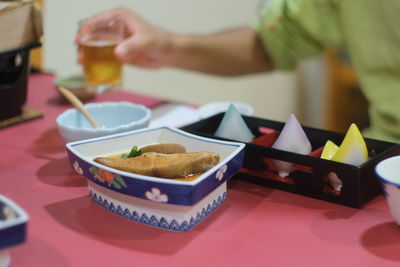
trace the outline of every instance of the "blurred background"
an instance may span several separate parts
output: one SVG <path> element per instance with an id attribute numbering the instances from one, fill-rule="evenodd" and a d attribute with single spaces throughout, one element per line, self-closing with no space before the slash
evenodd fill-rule
<path id="1" fill-rule="evenodd" d="M 290 113 L 295 114 L 303 125 L 344 132 L 351 122 L 356 122 L 362 129 L 367 123 L 366 112 L 367 104 L 358 87 L 357 79 L 345 56 L 328 50 L 323 56 L 303 62 L 296 72 L 275 72 L 239 77 L 221 77 L 171 69 L 155 71 L 126 66 L 124 70 L 124 90 L 137 92 L 181 102 L 186 102 L 200 105 L 215 101 L 240 101 L 250 103 L 255 109 L 255 116 L 285 122 Z M 146 1 L 130 0 L 91 0 L 81 1 L 77 0 L 61 1 L 38 0 L 43 9 L 44 28 L 43 45 L 41 49 L 34 52 L 32 60 L 34 67 L 43 71 L 51 72 L 58 76 L 80 74 L 82 70 L 76 61 L 76 48 L 74 40 L 79 20 L 89 17 L 99 12 L 113 8 L 123 6 L 131 8 L 151 23 L 165 28 L 170 31 L 184 33 L 210 33 L 244 25 L 251 25 L 256 19 L 258 9 L 261 4 L 261 0 L 171 0 L 167 1 L 159 0 Z"/>

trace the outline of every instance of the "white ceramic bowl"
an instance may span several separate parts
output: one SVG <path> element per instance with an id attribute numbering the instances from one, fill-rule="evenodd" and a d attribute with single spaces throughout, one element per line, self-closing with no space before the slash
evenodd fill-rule
<path id="1" fill-rule="evenodd" d="M 151 117 L 151 110 L 142 105 L 122 101 L 120 102 L 106 102 L 85 104 L 85 106 L 90 114 L 94 117 L 95 121 L 100 125 L 100 128 L 94 129 L 83 115 L 76 109 L 68 109 L 57 117 L 56 121 L 60 133 L 66 142 L 70 142 L 109 135 L 148 127 Z"/>
<path id="2" fill-rule="evenodd" d="M 378 163 L 375 169 L 376 173 L 380 179 L 382 184 L 385 196 L 392 216 L 396 223 L 400 225 L 400 156 L 396 156 L 394 157 L 388 158 Z"/>
<path id="3" fill-rule="evenodd" d="M 67 147 L 70 163 L 76 171 L 87 179 L 91 198 L 102 207 L 116 214 L 131 220 L 159 228 L 177 231 L 186 231 L 191 229 L 215 210 L 226 198 L 226 181 L 241 168 L 243 162 L 245 145 L 241 143 L 229 142 L 206 138 L 194 135 L 172 127 L 160 127 L 158 128 L 149 128 L 88 140 L 69 143 Z M 100 156 L 115 155 L 127 152 L 135 145 L 139 147 L 159 143 L 177 143 L 183 145 L 188 152 L 210 151 L 216 153 L 220 156 L 220 162 L 215 166 L 192 181 L 186 181 L 153 177 L 130 173 L 110 168 L 95 162 L 94 158 Z"/>

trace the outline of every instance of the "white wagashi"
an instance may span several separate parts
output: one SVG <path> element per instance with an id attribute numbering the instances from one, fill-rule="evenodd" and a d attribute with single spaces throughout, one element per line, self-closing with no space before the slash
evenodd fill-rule
<path id="1" fill-rule="evenodd" d="M 249 142 L 254 139 L 254 135 L 250 130 L 239 112 L 233 104 L 230 104 L 218 128 L 215 133 L 216 136 L 233 140 L 245 142 Z"/>
<path id="2" fill-rule="evenodd" d="M 290 114 L 279 136 L 275 142 L 272 146 L 272 148 L 302 154 L 308 154 L 311 152 L 312 148 L 311 144 L 309 140 L 302 127 L 295 116 L 296 115 Z M 289 175 L 293 168 L 293 163 L 288 162 L 279 160 L 273 160 L 274 165 L 277 171 L 280 176 L 285 177 Z"/>

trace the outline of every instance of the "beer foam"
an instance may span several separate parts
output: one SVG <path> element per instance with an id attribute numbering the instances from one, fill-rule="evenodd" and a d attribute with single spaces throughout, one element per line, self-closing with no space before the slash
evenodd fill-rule
<path id="1" fill-rule="evenodd" d="M 102 47 L 106 46 L 110 46 L 118 44 L 118 41 L 116 40 L 97 40 L 86 38 L 85 38 L 81 41 L 83 45 L 88 46 Z"/>

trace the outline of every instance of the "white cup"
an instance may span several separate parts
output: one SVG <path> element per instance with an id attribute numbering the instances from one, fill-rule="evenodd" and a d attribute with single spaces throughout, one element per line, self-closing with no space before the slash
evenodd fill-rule
<path id="1" fill-rule="evenodd" d="M 375 169 L 375 171 L 379 178 L 381 182 L 391 215 L 398 225 L 400 225 L 400 156 L 393 156 L 395 157 L 388 158 L 378 163 Z"/>

